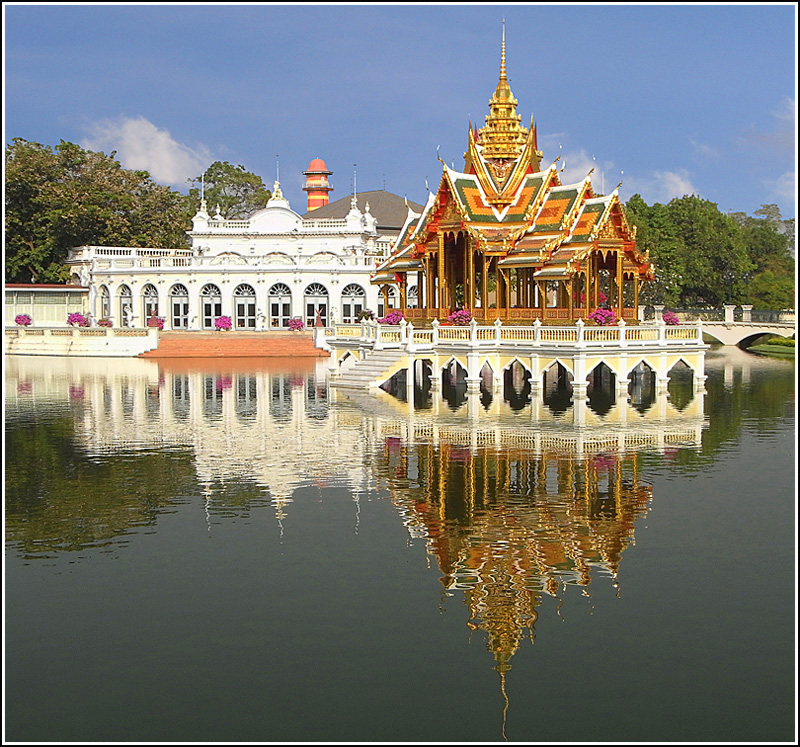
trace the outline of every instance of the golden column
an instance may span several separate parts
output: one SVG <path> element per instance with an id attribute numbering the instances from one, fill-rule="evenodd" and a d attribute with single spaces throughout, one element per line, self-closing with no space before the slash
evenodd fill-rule
<path id="1" fill-rule="evenodd" d="M 445 268 L 445 250 L 444 233 L 438 233 L 438 254 L 437 259 L 438 301 L 437 306 L 439 310 L 447 308 L 447 288 Z"/>

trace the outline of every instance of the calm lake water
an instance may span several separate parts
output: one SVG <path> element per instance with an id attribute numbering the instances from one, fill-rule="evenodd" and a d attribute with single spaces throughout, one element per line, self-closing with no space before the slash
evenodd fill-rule
<path id="1" fill-rule="evenodd" d="M 5 738 L 10 741 L 345 741 L 358 742 L 791 741 L 795 740 L 795 364 L 721 348 L 708 354 L 704 395 L 676 376 L 666 398 L 640 386 L 625 403 L 598 385 L 587 403 L 569 403 L 557 389 L 532 399 L 523 379 L 466 397 L 458 384 L 411 398 L 344 394 L 326 387 L 324 362 L 215 361 L 211 362 L 6 357 L 5 364 Z"/>

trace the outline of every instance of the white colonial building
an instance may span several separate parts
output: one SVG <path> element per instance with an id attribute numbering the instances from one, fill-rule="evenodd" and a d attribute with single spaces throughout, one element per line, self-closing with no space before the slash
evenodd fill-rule
<path id="1" fill-rule="evenodd" d="M 88 307 L 93 323 L 106 317 L 116 326 L 145 326 L 152 316 L 163 320 L 164 330 L 214 330 L 217 317 L 230 317 L 234 330 L 288 329 L 290 319 L 300 319 L 306 324 L 356 321 L 361 311 L 369 310 L 379 317 L 386 313 L 385 301 L 378 288 L 368 282 L 377 265 L 386 259 L 410 209 L 421 207 L 389 192 L 369 192 L 313 208 L 309 191 L 309 210 L 304 217 L 293 211 L 276 181 L 270 201 L 247 220 L 226 220 L 218 211 L 210 216 L 204 199 L 192 221 L 190 249 L 81 246 L 70 251 L 68 259 L 75 283 L 88 288 Z M 370 201 L 379 207 L 373 215 Z M 324 163 L 316 158 L 310 166 Z"/>

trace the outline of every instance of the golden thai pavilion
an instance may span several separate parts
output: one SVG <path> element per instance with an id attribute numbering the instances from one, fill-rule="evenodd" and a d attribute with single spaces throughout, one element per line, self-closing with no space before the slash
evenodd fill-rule
<path id="1" fill-rule="evenodd" d="M 391 285 L 399 286 L 399 308 L 409 321 L 445 320 L 452 311 L 465 308 L 478 321 L 512 321 L 573 322 L 603 305 L 628 322 L 636 319 L 640 282 L 653 280 L 654 270 L 648 258 L 636 249 L 635 228 L 627 222 L 616 188 L 610 195 L 596 195 L 589 176 L 577 184 L 561 184 L 558 158 L 546 170 L 541 168 L 542 152 L 538 150 L 536 126 L 523 127 L 507 77 L 503 31 L 500 75 L 483 128 L 477 129 L 470 122 L 464 172 L 457 172 L 444 164 L 440 183 L 421 213 L 410 212 L 390 257 L 376 269 L 371 282 L 382 287 L 387 308 Z M 407 291 L 415 285 L 416 299 Z"/>

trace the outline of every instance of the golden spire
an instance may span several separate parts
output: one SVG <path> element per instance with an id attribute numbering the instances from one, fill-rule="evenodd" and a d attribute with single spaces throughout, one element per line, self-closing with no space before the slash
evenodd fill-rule
<path id="1" fill-rule="evenodd" d="M 505 56 L 505 21 L 503 18 L 502 35 L 501 52 L 501 56 L 500 81 L 507 81 L 506 67 Z"/>
<path id="2" fill-rule="evenodd" d="M 516 111 L 517 101 L 512 94 L 508 81 L 506 65 L 505 34 L 505 24 L 503 20 L 500 73 L 496 89 L 489 103 L 490 113 L 486 118 L 486 125 L 478 131 L 477 142 L 483 149 L 482 154 L 485 159 L 517 159 L 525 146 L 528 133 L 527 128 L 521 126 L 521 118 Z"/>

